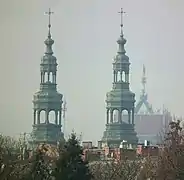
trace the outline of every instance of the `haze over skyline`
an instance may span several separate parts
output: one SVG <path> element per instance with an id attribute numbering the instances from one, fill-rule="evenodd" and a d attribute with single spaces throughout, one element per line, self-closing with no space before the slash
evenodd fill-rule
<path id="1" fill-rule="evenodd" d="M 81 0 L 75 1 L 53 0 L 52 2 L 48 0 L 31 1 L 25 0 L 1 0 L 0 5 L 0 16 L 1 26 L 0 30 L 1 38 L 1 60 L 0 73 L 2 81 L 0 92 L 0 132 L 10 135 L 16 135 L 22 132 L 31 132 L 32 128 L 33 118 L 32 104 L 33 94 L 38 91 L 40 80 L 40 67 L 41 57 L 44 53 L 45 45 L 43 43 L 47 36 L 48 17 L 43 14 L 50 6 L 54 14 L 51 18 L 52 27 L 51 32 L 55 43 L 53 47 L 54 54 L 57 58 L 58 66 L 57 82 L 58 86 L 58 91 L 63 94 L 67 102 L 67 116 L 66 114 L 67 127 L 69 132 L 73 129 L 78 133 L 83 132 L 83 138 L 89 140 L 97 141 L 101 137 L 105 127 L 106 118 L 105 101 L 106 93 L 112 89 L 112 58 L 116 55 L 117 49 L 117 45 L 116 41 L 120 34 L 120 19 L 118 12 L 122 6 L 126 13 L 124 20 L 124 35 L 127 40 L 126 50 L 131 62 L 131 90 L 136 93 L 136 100 L 139 100 L 139 96 L 141 88 L 142 65 L 145 64 L 146 68 L 147 83 L 146 88 L 148 95 L 149 102 L 153 105 L 153 108 L 161 108 L 163 104 L 173 113 L 180 115 L 184 115 L 183 111 L 184 87 L 182 80 L 184 63 L 183 56 L 184 26 L 182 21 L 184 1 L 180 0 L 153 0 L 141 0 L 137 1 L 133 0 L 118 0 L 112 1 L 98 0 Z"/>

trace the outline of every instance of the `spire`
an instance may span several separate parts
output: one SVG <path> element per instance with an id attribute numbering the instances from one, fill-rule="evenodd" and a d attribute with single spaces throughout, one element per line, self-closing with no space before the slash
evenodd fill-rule
<path id="1" fill-rule="evenodd" d="M 46 50 L 45 54 L 52 55 L 53 54 L 52 47 L 53 43 L 54 45 L 54 40 L 52 40 L 51 35 L 50 28 L 51 30 L 51 14 L 53 14 L 53 11 L 52 13 L 50 7 L 48 12 L 45 12 L 45 14 L 47 14 L 49 18 L 48 31 L 48 37 L 44 42 L 46 46 Z"/>
<path id="2" fill-rule="evenodd" d="M 122 7 L 120 12 L 117 12 L 121 15 L 120 22 L 120 37 L 117 42 L 119 44 L 119 48 L 118 53 L 121 54 L 125 54 L 126 52 L 124 48 L 125 43 L 126 45 L 126 40 L 123 36 L 123 14 L 125 14 L 125 11 L 124 13 L 123 9 Z"/>
<path id="3" fill-rule="evenodd" d="M 143 104 L 144 104 L 147 110 L 147 113 L 151 114 L 155 113 L 153 111 L 152 105 L 150 103 L 149 105 L 148 98 L 146 92 L 146 87 L 145 89 L 146 81 L 146 69 L 144 63 L 143 65 L 142 75 L 141 82 L 143 87 L 141 91 L 140 99 L 137 104 L 135 108 L 135 113 L 137 114 L 141 108 Z"/>
<path id="4" fill-rule="evenodd" d="M 51 38 L 51 34 L 50 30 L 51 28 L 51 24 L 50 17 L 51 19 L 51 14 L 53 14 L 53 11 L 52 13 L 50 8 L 49 7 L 49 11 L 44 13 L 48 15 L 48 21 L 49 19 L 48 26 L 48 36 L 46 40 L 44 42 L 46 46 L 46 50 L 43 57 L 42 57 L 40 66 L 41 66 L 41 81 L 40 88 L 43 90 L 48 88 L 57 90 L 56 89 L 56 78 L 57 64 L 57 60 L 55 56 L 53 55 L 52 46 L 54 44 L 54 40 Z M 48 85 L 49 82 L 49 87 Z"/>
<path id="5" fill-rule="evenodd" d="M 120 25 L 121 35 L 123 35 L 123 14 L 127 13 L 123 11 L 123 9 L 122 7 L 120 12 L 117 12 L 121 15 L 121 19 L 120 23 L 121 21 Z"/>
<path id="6" fill-rule="evenodd" d="M 146 69 L 144 63 L 143 65 L 143 69 L 142 78 L 141 82 L 143 87 L 142 91 L 142 95 L 144 95 L 146 91 L 145 92 L 146 79 L 146 74 L 145 76 L 146 72 Z"/>
<path id="7" fill-rule="evenodd" d="M 122 88 L 129 89 L 129 64 L 130 66 L 129 58 L 126 54 L 125 47 L 124 47 L 126 43 L 126 39 L 124 38 L 123 31 L 123 14 L 125 13 L 121 7 L 121 11 L 117 13 L 119 13 L 121 15 L 120 24 L 121 31 L 119 39 L 117 40 L 118 46 L 118 50 L 116 56 L 114 57 L 113 68 L 114 78 L 113 85 L 114 83 L 113 88 Z"/>

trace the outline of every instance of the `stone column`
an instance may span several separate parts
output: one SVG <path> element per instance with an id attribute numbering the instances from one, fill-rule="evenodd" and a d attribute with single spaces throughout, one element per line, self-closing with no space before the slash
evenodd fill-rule
<path id="1" fill-rule="evenodd" d="M 59 112 L 59 125 L 61 125 L 61 116 L 62 118 L 61 114 L 62 116 L 62 111 L 60 109 Z"/>
<path id="2" fill-rule="evenodd" d="M 121 123 L 121 116 L 122 114 L 120 110 L 118 110 L 118 123 Z"/>
<path id="3" fill-rule="evenodd" d="M 113 123 L 113 110 L 110 110 L 110 122 Z"/>
<path id="4" fill-rule="evenodd" d="M 117 82 L 117 77 L 118 73 L 119 72 L 115 71 L 115 82 Z"/>
<path id="5" fill-rule="evenodd" d="M 49 124 L 49 110 L 46 110 L 45 113 L 45 118 L 46 124 Z"/>
<path id="6" fill-rule="evenodd" d="M 124 122 L 123 121 L 123 116 L 122 118 L 123 114 L 122 113 L 123 111 L 121 109 L 120 114 L 120 123 Z"/>
<path id="7" fill-rule="evenodd" d="M 58 111 L 55 111 L 55 123 L 57 126 L 58 122 Z"/>
<path id="8" fill-rule="evenodd" d="M 43 83 L 43 73 L 41 71 L 41 83 Z"/>
<path id="9" fill-rule="evenodd" d="M 40 124 L 40 111 L 41 113 L 40 109 L 38 112 L 37 110 L 37 124 Z"/>
<path id="10" fill-rule="evenodd" d="M 52 83 L 56 83 L 56 74 L 54 73 L 52 73 Z"/>
<path id="11" fill-rule="evenodd" d="M 129 109 L 128 114 L 128 122 L 130 125 L 131 121 L 131 111 Z"/>
<path id="12" fill-rule="evenodd" d="M 106 120 L 107 122 L 105 123 L 109 124 L 109 109 L 107 109 L 107 110 L 106 114 L 107 112 L 106 116 Z"/>
<path id="13" fill-rule="evenodd" d="M 129 83 L 129 73 L 125 73 L 125 82 Z"/>
<path id="14" fill-rule="evenodd" d="M 56 72 L 54 75 L 54 82 L 56 85 Z"/>
<path id="15" fill-rule="evenodd" d="M 49 82 L 50 78 L 50 72 L 48 72 L 48 75 L 47 73 L 48 76 L 47 78 Z"/>
<path id="16" fill-rule="evenodd" d="M 116 73 L 114 69 L 113 73 L 114 79 L 114 84 L 116 80 Z"/>
<path id="17" fill-rule="evenodd" d="M 43 80 L 42 78 L 44 84 L 45 82 L 45 71 L 43 74 Z"/>
<path id="18" fill-rule="evenodd" d="M 34 110 L 34 126 L 36 123 L 36 113 L 37 113 L 35 109 Z"/>
<path id="19" fill-rule="evenodd" d="M 121 70 L 120 72 L 120 80 L 122 83 L 123 79 L 123 75 L 122 77 L 123 72 Z"/>
<path id="20" fill-rule="evenodd" d="M 134 124 L 134 107 L 132 110 L 132 124 Z"/>

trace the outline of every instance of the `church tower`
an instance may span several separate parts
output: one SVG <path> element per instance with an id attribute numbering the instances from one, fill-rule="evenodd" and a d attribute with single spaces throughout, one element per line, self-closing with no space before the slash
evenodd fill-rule
<path id="1" fill-rule="evenodd" d="M 126 145 L 131 147 L 137 145 L 138 139 L 136 135 L 137 135 L 134 129 L 134 111 L 135 95 L 134 93 L 130 91 L 129 82 L 130 65 L 129 58 L 126 54 L 125 48 L 124 47 L 126 43 L 126 39 L 124 38 L 123 31 L 123 25 L 122 18 L 124 12 L 121 8 L 121 31 L 119 39 L 117 40 L 118 48 L 119 46 L 118 51 L 114 59 L 113 64 L 113 86 L 111 91 L 107 93 L 106 98 L 106 103 L 107 103 L 106 107 L 107 111 L 106 118 L 106 129 L 103 135 L 102 142 L 103 146 L 106 145 L 110 147 L 119 147 L 122 142 L 125 142 Z M 128 120 L 126 123 L 123 117 L 123 112 L 126 111 L 128 115 Z"/>
<path id="2" fill-rule="evenodd" d="M 48 16 L 49 14 L 48 36 L 46 40 L 44 42 L 46 46 L 45 54 L 43 56 L 41 60 L 40 69 L 40 90 L 36 93 L 34 94 L 33 99 L 33 116 L 34 122 L 33 120 L 32 141 L 33 145 L 37 145 L 41 143 L 45 143 L 49 144 L 56 145 L 58 141 L 59 140 L 63 138 L 63 134 L 61 131 L 62 103 L 63 103 L 62 99 L 63 95 L 58 92 L 57 91 L 56 77 L 57 73 L 57 60 L 55 56 L 53 54 L 52 45 L 54 44 L 54 40 L 51 37 L 51 31 L 50 33 L 51 26 L 50 21 L 50 17 L 53 12 L 52 13 L 49 8 Z M 40 116 L 43 115 L 43 117 Z M 53 116 L 50 115 L 52 114 Z"/>
<path id="3" fill-rule="evenodd" d="M 146 114 L 152 114 L 154 113 L 152 107 L 149 103 L 148 100 L 148 96 L 146 92 L 146 69 L 144 65 L 143 66 L 143 70 L 141 82 L 142 84 L 142 88 L 143 86 L 141 93 L 140 98 L 135 108 L 135 114 L 138 114 L 143 104 L 145 105 L 147 112 L 146 110 Z"/>

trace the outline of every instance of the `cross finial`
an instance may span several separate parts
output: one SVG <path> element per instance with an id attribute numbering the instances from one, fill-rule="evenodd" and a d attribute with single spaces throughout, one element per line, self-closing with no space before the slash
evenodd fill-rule
<path id="1" fill-rule="evenodd" d="M 48 12 L 45 12 L 45 15 L 46 13 L 49 17 L 49 23 L 48 26 L 50 30 L 51 24 L 51 14 L 55 13 L 53 12 L 51 12 L 51 8 L 50 7 Z"/>
<path id="2" fill-rule="evenodd" d="M 123 14 L 127 13 L 123 11 L 123 9 L 122 7 L 120 12 L 118 12 L 121 16 L 121 25 L 120 23 L 121 30 L 121 34 L 123 30 L 122 31 L 123 25 Z"/>
<path id="3" fill-rule="evenodd" d="M 145 76 L 146 70 L 144 63 L 143 66 L 143 76 Z"/>

